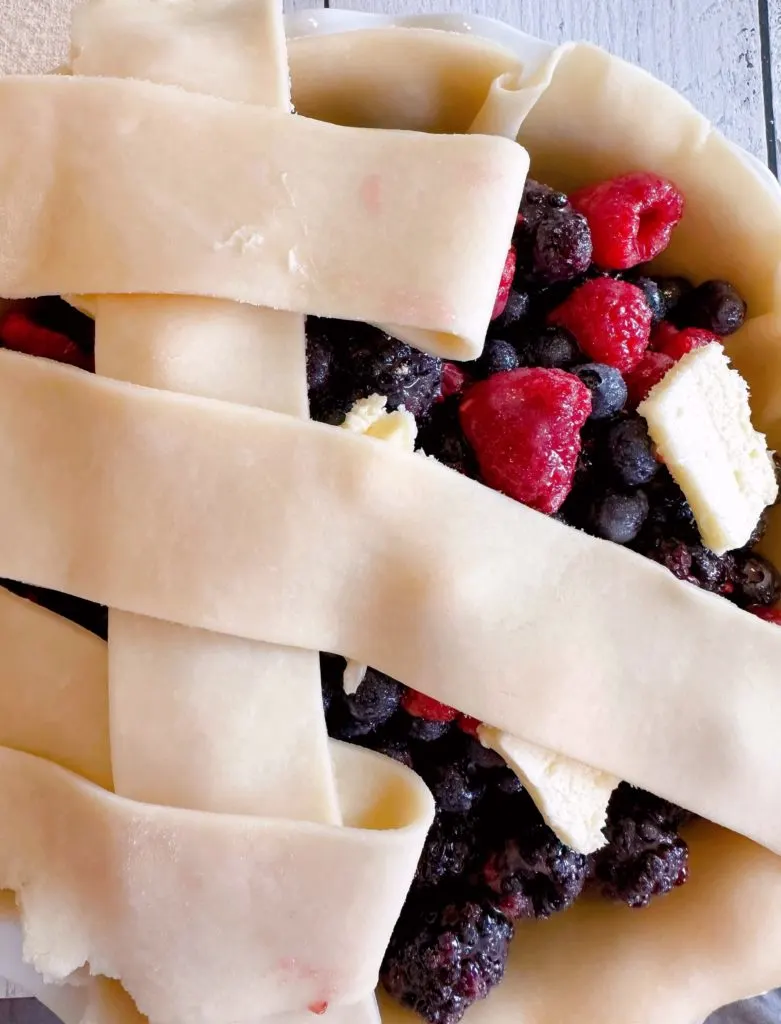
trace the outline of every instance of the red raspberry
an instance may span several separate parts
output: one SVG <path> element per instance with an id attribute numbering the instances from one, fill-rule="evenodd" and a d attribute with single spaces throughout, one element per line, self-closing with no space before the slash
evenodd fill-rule
<path id="1" fill-rule="evenodd" d="M 458 718 L 459 712 L 453 708 L 412 689 L 407 689 L 402 696 L 401 705 L 410 715 L 430 721 L 451 722 Z"/>
<path id="2" fill-rule="evenodd" d="M 624 378 L 627 386 L 629 405 L 635 408 L 646 398 L 654 386 L 660 382 L 675 362 L 671 357 L 661 352 L 648 351 L 642 358 L 638 366 Z"/>
<path id="3" fill-rule="evenodd" d="M 670 321 L 662 320 L 653 327 L 649 344 L 649 349 L 656 351 L 663 351 L 667 344 L 671 343 L 676 337 L 678 333 L 678 329 Z"/>
<path id="4" fill-rule="evenodd" d="M 579 190 L 570 196 L 571 205 L 585 216 L 591 230 L 594 262 L 605 269 L 626 269 L 651 260 L 666 248 L 669 243 L 672 231 L 681 219 L 683 211 L 683 197 L 674 184 L 651 173 L 633 172 Z"/>
<path id="5" fill-rule="evenodd" d="M 482 723 L 478 719 L 462 714 L 460 714 L 457 720 L 457 727 L 466 734 L 478 739 L 477 730 Z"/>
<path id="6" fill-rule="evenodd" d="M 578 378 L 560 369 L 523 368 L 496 375 L 474 385 L 462 401 L 459 412 L 462 428 L 476 454 L 483 479 L 488 485 L 539 511 L 550 514 L 559 510 L 570 490 L 581 446 L 580 431 L 591 411 L 591 393 Z"/>
<path id="7" fill-rule="evenodd" d="M 511 245 L 507 255 L 491 318 L 493 320 L 500 316 L 506 307 L 514 278 L 516 266 L 516 252 L 515 247 Z"/>
<path id="8" fill-rule="evenodd" d="M 686 328 L 679 331 L 669 324 L 664 324 L 665 331 L 655 331 L 652 340 L 655 349 L 665 354 L 676 362 L 689 352 L 715 342 L 720 344 L 721 338 L 707 330 L 696 328 Z M 657 325 L 660 329 L 663 324 Z"/>
<path id="9" fill-rule="evenodd" d="M 595 361 L 611 365 L 623 373 L 629 372 L 638 364 L 649 344 L 652 316 L 650 308 L 641 289 L 628 282 L 605 277 L 589 279 L 574 290 L 566 300 L 549 314 L 549 322 L 566 328 L 575 338 L 582 350 Z"/>
<path id="10" fill-rule="evenodd" d="M 462 395 L 470 380 L 469 376 L 461 367 L 454 363 L 445 361 L 442 365 L 441 388 L 441 399 Z"/>
<path id="11" fill-rule="evenodd" d="M 13 351 L 54 360 L 88 370 L 94 369 L 92 359 L 86 354 L 67 336 L 36 324 L 23 313 L 17 310 L 11 310 L 0 321 L 0 345 Z"/>
<path id="12" fill-rule="evenodd" d="M 745 609 L 758 617 L 768 622 L 781 625 L 781 608 L 753 605 Z"/>

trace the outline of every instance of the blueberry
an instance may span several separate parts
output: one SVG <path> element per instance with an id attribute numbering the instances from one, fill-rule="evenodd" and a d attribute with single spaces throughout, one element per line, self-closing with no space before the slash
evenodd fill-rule
<path id="1" fill-rule="evenodd" d="M 619 544 L 626 544 L 634 540 L 638 535 L 648 514 L 648 500 L 643 490 L 628 494 L 615 491 L 608 491 L 594 502 L 591 509 L 591 527 L 596 535 Z"/>
<path id="2" fill-rule="evenodd" d="M 465 814 L 469 812 L 482 792 L 482 787 L 471 778 L 457 765 L 450 764 L 440 766 L 433 772 L 430 782 L 435 801 L 439 809 L 450 814 Z"/>
<path id="3" fill-rule="evenodd" d="M 527 335 L 518 345 L 518 352 L 522 366 L 568 369 L 578 362 L 581 356 L 577 343 L 572 335 L 564 327 L 550 326 L 538 332 Z"/>
<path id="4" fill-rule="evenodd" d="M 686 294 L 691 291 L 693 286 L 688 279 L 681 277 L 664 277 L 655 279 L 657 284 L 664 304 L 664 310 L 663 317 L 669 317 L 671 313 Z"/>
<path id="5" fill-rule="evenodd" d="M 769 606 L 775 603 L 781 594 L 781 578 L 776 568 L 766 559 L 756 554 L 743 552 L 735 555 L 736 563 L 733 578 L 734 587 L 733 600 L 742 605 L 756 605 Z"/>
<path id="6" fill-rule="evenodd" d="M 323 337 L 316 335 L 312 335 L 307 339 L 306 356 L 307 381 L 310 394 L 320 392 L 326 387 L 330 374 L 333 352 L 331 347 Z"/>
<path id="7" fill-rule="evenodd" d="M 499 373 L 510 371 L 518 368 L 520 364 L 518 355 L 513 345 L 509 341 L 498 339 L 488 339 L 485 344 L 483 352 L 475 364 L 476 373 L 482 377 L 489 377 Z"/>
<path id="8" fill-rule="evenodd" d="M 436 741 L 444 737 L 450 730 L 453 722 L 428 720 L 414 716 L 405 716 L 405 732 L 411 739 L 426 743 Z"/>
<path id="9" fill-rule="evenodd" d="M 536 229 L 533 246 L 532 264 L 534 280 L 548 284 L 571 280 L 587 270 L 591 262 L 592 248 L 590 229 L 585 218 L 571 209 L 553 209 L 541 218 Z"/>
<path id="10" fill-rule="evenodd" d="M 628 487 L 635 487 L 649 482 L 661 468 L 655 458 L 645 422 L 641 417 L 631 417 L 617 423 L 611 428 L 607 438 L 608 454 L 611 464 L 622 483 Z"/>
<path id="11" fill-rule="evenodd" d="M 369 667 L 355 694 L 346 695 L 346 705 L 353 719 L 376 728 L 388 721 L 398 709 L 402 691 L 401 684 L 390 677 Z"/>
<path id="12" fill-rule="evenodd" d="M 526 317 L 529 311 L 530 303 L 530 297 L 527 291 L 513 288 L 510 292 L 504 311 L 491 324 L 492 331 L 499 330 L 516 325 Z"/>
<path id="13" fill-rule="evenodd" d="M 746 304 L 733 286 L 726 281 L 714 279 L 705 282 L 686 294 L 677 306 L 673 319 L 677 326 L 702 328 L 721 336 L 730 335 L 739 329 L 745 321 Z"/>
<path id="14" fill-rule="evenodd" d="M 667 309 L 665 298 L 659 285 L 654 279 L 642 276 L 640 277 L 632 278 L 632 283 L 641 288 L 644 294 L 652 315 L 652 322 L 656 323 L 660 321 L 665 317 Z"/>
<path id="15" fill-rule="evenodd" d="M 377 752 L 386 756 L 411 769 L 413 768 L 413 759 L 408 745 L 400 740 L 386 740 L 374 747 Z"/>
<path id="16" fill-rule="evenodd" d="M 594 363 L 588 363 L 574 368 L 572 372 L 590 389 L 592 398 L 592 405 L 591 420 L 598 420 L 606 419 L 618 413 L 625 405 L 627 398 L 627 388 L 623 378 L 617 369 L 606 364 Z"/>

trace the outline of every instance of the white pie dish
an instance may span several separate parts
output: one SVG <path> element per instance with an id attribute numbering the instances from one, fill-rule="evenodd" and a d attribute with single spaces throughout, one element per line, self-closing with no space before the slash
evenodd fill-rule
<path id="1" fill-rule="evenodd" d="M 477 1020 L 478 1013 L 484 1013 L 486 1023 L 504 1019 L 503 1013 L 517 1007 L 525 999 L 530 1000 L 526 1005 L 529 1021 L 538 1024 L 564 1020 L 567 1003 L 557 1002 L 553 1005 L 546 996 L 554 990 L 553 982 L 560 970 L 560 960 L 577 946 L 576 956 L 583 956 L 584 933 L 570 928 L 566 920 L 562 919 L 543 927 L 552 941 L 531 955 L 530 959 L 540 958 L 536 968 L 531 965 L 530 970 L 536 981 L 524 986 L 525 995 L 515 995 L 509 982 L 503 987 L 504 996 L 498 994 L 483 1006 L 479 1006 L 469 1013 L 468 1021 Z M 743 948 L 745 957 L 752 947 L 745 935 L 741 936 L 736 916 L 730 922 L 729 934 L 710 935 L 710 940 L 721 954 L 725 954 L 732 965 L 732 974 L 722 964 L 720 984 L 708 987 L 707 980 L 713 980 L 717 972 L 708 970 L 699 979 L 694 969 L 689 980 L 689 990 L 681 1000 L 679 1008 L 675 1009 L 675 996 L 664 1008 L 659 1020 L 673 1020 L 673 1014 L 679 1013 L 681 1022 L 688 1018 L 693 1021 L 720 1002 L 746 993 L 773 981 L 769 970 L 767 979 L 763 980 L 765 968 L 757 957 L 752 964 L 757 973 L 748 980 L 743 971 L 735 969 L 734 950 Z M 627 958 L 621 977 L 623 981 L 612 978 L 603 979 L 608 991 L 606 998 L 610 998 L 612 985 L 613 1009 L 625 999 L 634 998 L 637 979 L 636 971 L 642 964 L 650 977 L 655 968 L 670 970 L 670 963 L 655 961 L 645 944 L 668 939 L 671 930 L 680 924 L 675 913 L 661 906 L 648 912 L 647 918 L 633 918 L 632 925 L 637 921 L 637 940 L 626 944 L 631 948 L 623 951 Z M 488 19 L 438 19 L 432 18 L 402 19 L 403 25 L 414 21 L 420 27 L 469 30 L 476 36 L 483 35 L 509 48 L 523 61 L 540 71 L 554 49 L 548 45 Z M 333 11 L 319 11 L 312 14 L 297 14 L 291 20 L 290 35 L 300 38 L 339 31 L 394 25 L 393 19 Z M 707 884 L 708 865 L 698 863 L 699 858 L 695 857 L 693 872 L 695 879 L 687 889 L 690 895 L 686 902 L 694 903 L 695 912 L 691 920 L 701 915 L 699 925 L 693 934 L 682 928 L 680 938 L 684 950 L 696 937 L 715 927 L 712 921 L 706 922 L 707 905 L 711 900 L 702 900 L 698 895 Z M 756 186 L 769 196 L 774 193 L 773 202 L 781 204 L 781 193 L 776 182 L 762 166 L 746 153 L 739 156 L 756 176 Z M 743 841 L 737 841 L 734 857 L 738 859 L 744 855 L 760 876 L 765 872 L 769 877 L 775 869 L 768 854 L 756 851 Z M 595 982 L 593 955 L 588 955 L 589 963 L 572 964 L 573 972 L 570 989 L 575 991 L 582 984 L 584 991 L 587 987 L 600 988 Z M 593 922 L 586 923 L 587 911 L 581 912 L 584 928 L 590 928 L 594 947 L 603 956 L 612 943 L 601 922 L 603 917 L 597 912 Z M 66 1017 L 71 1011 L 58 1002 L 63 995 L 62 990 L 41 989 L 38 995 Z M 732 845 L 732 839 L 721 832 L 713 841 L 726 849 Z M 763 415 L 766 420 L 771 418 L 772 402 L 768 394 L 763 405 Z M 772 899 L 768 898 L 765 905 L 769 917 L 781 894 L 777 891 Z M 766 929 L 761 942 L 773 951 L 774 943 Z M 17 969 L 11 970 L 12 962 L 6 969 L 0 962 L 0 972 L 18 978 Z M 587 1013 L 597 1010 L 587 1002 L 587 1008 L 580 1020 L 591 1019 Z M 763 312 L 777 309 L 775 295 Z M 13 958 L 14 937 L 9 935 L 10 943 L 9 955 Z M 752 932 L 762 930 L 756 920 L 751 925 Z M 707 943 L 698 938 L 702 953 L 706 952 Z M 631 992 L 621 991 L 628 978 Z M 734 155 L 740 152 L 733 147 L 727 147 Z M 668 988 L 673 987 L 666 976 L 665 982 Z M 641 1020 L 651 1020 L 651 1016 L 642 1016 Z M 781 886 L 781 882 L 776 879 L 776 890 Z M 714 878 L 712 882 L 716 886 L 720 879 Z M 781 914 L 775 914 L 776 920 L 781 920 Z M 616 935 L 616 943 L 621 942 L 621 937 Z M 529 954 L 525 950 L 520 959 Z M 659 922 L 658 928 L 653 924 L 655 920 Z M 607 1020 L 612 1021 L 613 1017 L 608 1015 Z M 728 854 L 733 865 L 732 854 Z M 779 939 L 776 931 L 774 938 Z"/>

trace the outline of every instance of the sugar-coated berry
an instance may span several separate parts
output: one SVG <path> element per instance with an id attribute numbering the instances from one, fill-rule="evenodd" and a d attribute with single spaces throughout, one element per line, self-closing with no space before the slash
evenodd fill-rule
<path id="1" fill-rule="evenodd" d="M 673 318 L 679 326 L 701 328 L 720 336 L 730 335 L 739 329 L 744 323 L 746 314 L 746 304 L 735 288 L 728 282 L 712 278 L 687 293 L 677 305 Z"/>
<path id="2" fill-rule="evenodd" d="M 516 250 L 512 245 L 508 252 L 502 273 L 491 317 L 492 321 L 500 316 L 504 311 L 508 302 L 515 274 L 516 266 Z"/>
<path id="3" fill-rule="evenodd" d="M 597 536 L 618 544 L 627 544 L 634 540 L 639 534 L 648 515 L 649 505 L 647 495 L 640 490 L 629 493 L 610 490 L 594 500 L 591 512 L 591 528 Z"/>
<path id="4" fill-rule="evenodd" d="M 518 353 L 513 345 L 508 341 L 498 338 L 490 338 L 486 340 L 483 352 L 474 365 L 478 375 L 482 377 L 489 377 L 495 374 L 517 369 L 520 364 Z"/>
<path id="5" fill-rule="evenodd" d="M 625 379 L 628 391 L 628 404 L 634 408 L 647 398 L 651 391 L 675 364 L 673 359 L 663 353 L 654 351 L 647 351 L 633 371 L 626 375 Z"/>
<path id="6" fill-rule="evenodd" d="M 549 314 L 549 322 L 565 327 L 576 339 L 580 347 L 592 360 L 613 366 L 626 375 L 637 366 L 649 344 L 651 329 L 651 312 L 642 290 L 629 282 L 606 277 L 596 277 L 588 280 L 575 289 L 567 299 Z"/>
<path id="7" fill-rule="evenodd" d="M 572 334 L 563 327 L 552 325 L 528 333 L 518 342 L 517 349 L 520 362 L 525 366 L 565 369 L 569 369 L 582 358 L 578 345 Z"/>
<path id="8" fill-rule="evenodd" d="M 628 396 L 626 384 L 620 372 L 613 367 L 600 363 L 588 363 L 576 367 L 571 371 L 591 390 L 592 404 L 591 419 L 595 421 L 608 419 L 623 409 Z"/>
<path id="9" fill-rule="evenodd" d="M 539 220 L 535 233 L 533 247 L 533 275 L 536 280 L 549 284 L 573 279 L 586 271 L 591 263 L 592 251 L 591 234 L 585 217 L 569 208 L 552 210 Z"/>
<path id="10" fill-rule="evenodd" d="M 349 711 L 353 718 L 376 727 L 387 722 L 398 709 L 403 689 L 400 683 L 388 676 L 369 667 L 355 693 L 344 697 Z"/>
<path id="11" fill-rule="evenodd" d="M 591 412 L 591 396 L 588 388 L 573 375 L 557 369 L 524 368 L 495 376 L 473 386 L 460 404 L 460 418 L 464 432 L 477 457 L 483 480 L 490 486 L 540 511 L 551 514 L 560 508 L 570 490 L 581 445 L 579 432 Z"/>
<path id="12" fill-rule="evenodd" d="M 526 291 L 513 287 L 509 293 L 504 310 L 491 324 L 491 331 L 499 331 L 505 328 L 513 327 L 521 322 L 528 315 L 530 307 L 530 294 Z"/>
<path id="13" fill-rule="evenodd" d="M 569 197 L 574 208 L 585 215 L 591 229 L 594 263 L 609 269 L 627 269 L 651 260 L 667 247 L 673 230 L 682 217 L 684 204 L 682 195 L 673 183 L 648 172 L 633 172 L 578 190 Z"/>
<path id="14" fill-rule="evenodd" d="M 457 710 L 413 689 L 406 689 L 401 698 L 401 705 L 408 714 L 428 721 L 443 722 L 453 722 L 458 716 Z"/>
<path id="15" fill-rule="evenodd" d="M 622 484 L 628 487 L 636 487 L 649 483 L 661 467 L 655 456 L 645 420 L 638 416 L 632 416 L 618 422 L 611 427 L 607 437 L 607 450 L 610 463 Z"/>

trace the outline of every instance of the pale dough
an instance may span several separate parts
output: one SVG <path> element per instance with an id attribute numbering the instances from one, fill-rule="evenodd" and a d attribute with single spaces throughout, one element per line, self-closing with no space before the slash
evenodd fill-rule
<path id="1" fill-rule="evenodd" d="M 287 310 L 384 323 L 437 354 L 470 359 L 481 351 L 506 255 L 528 165 L 527 155 L 515 143 L 496 137 L 370 131 L 334 126 L 247 104 L 238 104 L 139 81 L 50 76 L 0 78 L 0 230 L 0 293 L 10 298 L 44 294 L 176 293 L 224 298 Z"/>

